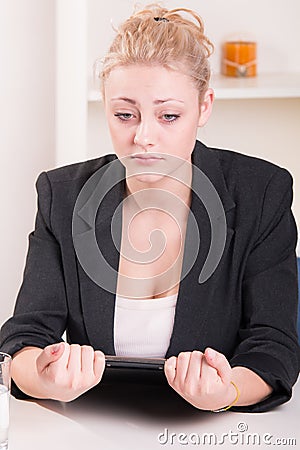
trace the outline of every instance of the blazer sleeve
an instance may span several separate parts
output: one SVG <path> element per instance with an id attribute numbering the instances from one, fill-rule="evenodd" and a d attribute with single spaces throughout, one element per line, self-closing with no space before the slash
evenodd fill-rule
<path id="1" fill-rule="evenodd" d="M 0 337 L 0 350 L 13 355 L 25 346 L 34 346 L 42 348 L 53 343 L 62 341 L 62 335 L 66 327 L 67 309 L 64 279 L 61 257 L 60 246 L 51 230 L 51 222 L 50 218 L 52 197 L 50 183 L 47 175 L 44 171 L 38 178 L 36 185 L 38 196 L 38 211 L 36 216 L 35 229 L 29 236 L 29 245 L 23 280 L 17 299 L 13 316 L 2 326 Z"/>
<path id="2" fill-rule="evenodd" d="M 248 412 L 264 412 L 291 399 L 293 385 L 297 379 L 300 366 L 300 356 L 297 332 L 297 311 L 298 293 L 297 266 L 295 250 L 297 239 L 297 231 L 291 207 L 293 197 L 292 184 L 292 178 L 286 169 L 278 169 L 269 182 L 265 191 L 257 234 L 246 263 L 242 287 L 243 311 L 243 322 L 239 332 L 240 341 L 230 362 L 232 367 L 239 366 L 247 367 L 256 373 L 273 388 L 273 393 L 265 400 L 257 404 L 243 407 L 233 407 L 232 410 Z"/>

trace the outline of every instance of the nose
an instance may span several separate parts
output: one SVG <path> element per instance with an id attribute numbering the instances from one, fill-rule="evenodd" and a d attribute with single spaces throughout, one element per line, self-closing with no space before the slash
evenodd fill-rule
<path id="1" fill-rule="evenodd" d="M 154 124 L 152 125 L 144 120 L 141 120 L 136 130 L 136 132 L 134 138 L 134 143 L 141 148 L 145 150 L 149 149 L 155 145 L 154 128 Z"/>

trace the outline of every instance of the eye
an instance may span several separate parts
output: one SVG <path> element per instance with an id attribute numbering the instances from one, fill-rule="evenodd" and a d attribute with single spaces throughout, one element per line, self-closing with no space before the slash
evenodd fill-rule
<path id="1" fill-rule="evenodd" d="M 115 113 L 114 116 L 119 118 L 122 121 L 128 121 L 133 118 L 133 114 L 129 113 Z"/>
<path id="2" fill-rule="evenodd" d="M 180 116 L 177 114 L 165 114 L 162 116 L 165 121 L 170 123 L 176 121 Z"/>

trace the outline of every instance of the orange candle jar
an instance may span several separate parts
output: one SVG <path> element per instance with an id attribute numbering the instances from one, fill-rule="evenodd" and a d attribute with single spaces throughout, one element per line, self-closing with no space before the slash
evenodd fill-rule
<path id="1" fill-rule="evenodd" d="M 252 77 L 256 76 L 257 65 L 256 56 L 256 42 L 238 41 L 229 41 L 224 44 L 223 48 L 222 63 L 222 74 L 226 76 L 237 77 Z"/>

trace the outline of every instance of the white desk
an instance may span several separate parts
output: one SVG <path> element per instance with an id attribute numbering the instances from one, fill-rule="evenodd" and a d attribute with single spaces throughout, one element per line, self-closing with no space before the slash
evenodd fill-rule
<path id="1" fill-rule="evenodd" d="M 109 379 L 96 389 L 69 404 L 52 401 L 22 401 L 11 398 L 11 417 L 9 443 L 9 450 L 82 450 L 128 450 L 142 450 L 198 448 L 211 448 L 218 447 L 222 449 L 258 448 L 262 449 L 276 447 L 276 439 L 289 438 L 296 440 L 296 444 L 284 445 L 282 441 L 280 446 L 287 449 L 300 448 L 300 381 L 296 384 L 293 397 L 291 401 L 269 412 L 257 414 L 229 412 L 216 414 L 197 410 L 189 405 L 167 387 L 161 386 L 157 381 L 137 383 L 132 379 L 117 384 Z M 231 432 L 237 434 L 231 438 L 233 443 L 238 439 L 239 444 L 230 443 L 227 437 L 224 444 L 213 445 L 180 444 L 178 440 L 178 433 L 184 433 L 188 436 L 180 438 L 185 442 L 196 441 L 195 433 L 203 439 L 203 433 L 213 433 L 220 443 L 223 434 Z M 158 443 L 158 433 L 163 433 L 166 428 L 172 433 L 177 433 L 172 445 L 170 436 L 165 445 Z M 255 439 L 261 439 L 261 444 L 257 447 L 253 445 Z M 266 437 L 267 441 L 263 443 L 265 433 L 273 436 Z M 250 439 L 250 444 L 246 444 L 246 439 Z M 245 444 L 241 443 L 243 434 Z M 241 430 L 246 427 L 246 431 Z"/>

